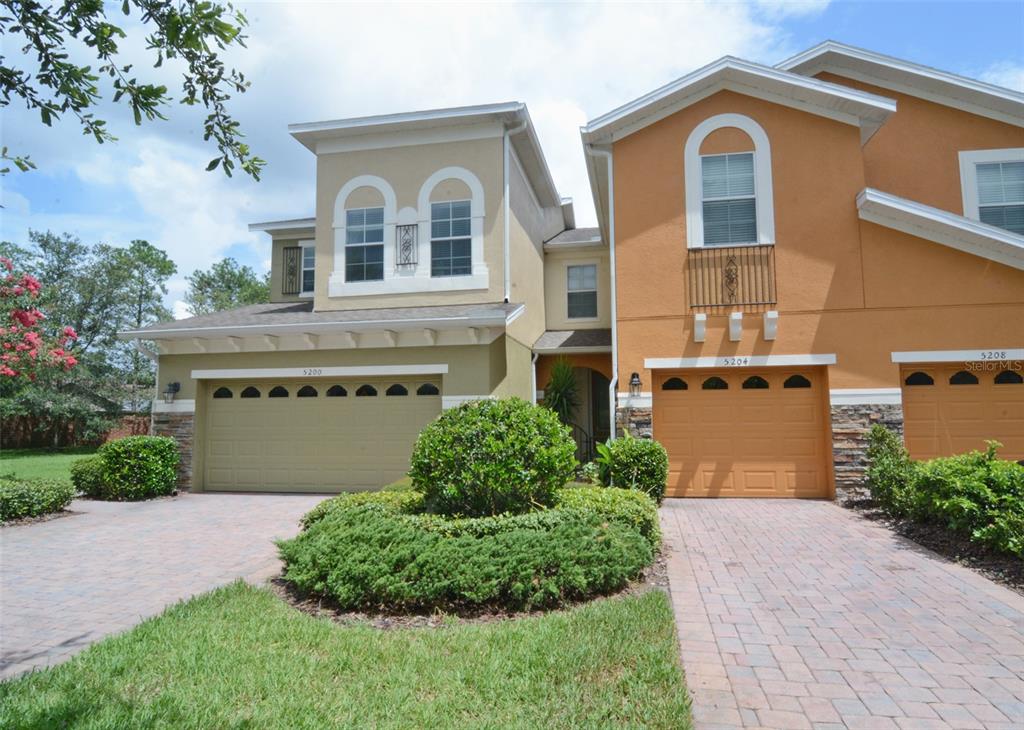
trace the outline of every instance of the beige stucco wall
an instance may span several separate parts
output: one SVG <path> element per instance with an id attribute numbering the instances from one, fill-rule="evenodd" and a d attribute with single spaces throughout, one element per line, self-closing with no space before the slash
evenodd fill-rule
<path id="1" fill-rule="evenodd" d="M 309 298 L 296 295 L 282 295 L 284 265 L 283 252 L 286 247 L 298 246 L 302 240 L 312 240 L 312 234 L 307 239 L 295 238 L 279 239 L 275 238 L 272 242 L 271 261 L 270 296 L 270 302 L 284 302 L 299 301 Z"/>
<path id="2" fill-rule="evenodd" d="M 332 310 L 470 303 L 497 302 L 503 299 L 502 234 L 502 140 L 499 136 L 490 138 L 319 154 L 317 159 L 316 230 L 317 261 L 315 306 L 317 310 Z M 466 168 L 480 180 L 484 194 L 484 259 L 489 271 L 488 289 L 458 291 L 336 297 L 328 297 L 328 280 L 334 265 L 334 212 L 336 199 L 343 186 L 351 179 L 364 175 L 372 175 L 385 179 L 395 191 L 397 213 L 406 207 L 416 209 L 421 188 L 428 178 L 438 170 L 451 166 Z M 450 193 L 445 194 L 442 183 L 432 200 L 451 199 L 464 192 L 464 184 L 453 180 Z M 364 190 L 357 189 L 348 207 L 372 204 Z M 394 240 L 385 240 L 385 246 L 394 246 Z M 419 264 L 430 267 L 428 261 Z"/>
<path id="3" fill-rule="evenodd" d="M 505 337 L 503 343 L 504 357 L 503 362 L 495 361 L 492 366 L 492 372 L 497 372 L 499 367 L 504 367 L 504 377 L 497 383 L 493 394 L 497 397 L 517 397 L 527 400 L 531 400 L 532 370 L 532 351 L 530 347 L 510 337 Z"/>
<path id="4" fill-rule="evenodd" d="M 197 398 L 197 382 L 190 377 L 193 369 L 207 369 L 333 367 L 424 364 L 448 364 L 449 371 L 443 378 L 442 394 L 447 396 L 470 395 L 488 395 L 505 385 L 505 338 L 501 337 L 489 345 L 368 349 L 324 350 L 166 355 L 159 357 L 159 376 L 161 389 L 169 382 L 181 382 L 178 400 Z"/>
<path id="5" fill-rule="evenodd" d="M 610 273 L 608 249 L 604 245 L 591 247 L 549 251 L 546 256 L 544 273 L 547 329 L 552 330 L 581 329 L 606 329 L 611 327 L 610 308 Z M 568 318 L 567 285 L 567 266 L 572 265 L 585 265 L 594 263 L 597 267 L 597 293 L 598 315 L 596 319 L 572 319 Z"/>

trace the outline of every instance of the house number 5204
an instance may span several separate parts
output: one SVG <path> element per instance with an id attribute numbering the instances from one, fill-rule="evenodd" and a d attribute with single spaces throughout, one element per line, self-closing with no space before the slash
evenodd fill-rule
<path id="1" fill-rule="evenodd" d="M 747 366 L 749 363 L 749 357 L 725 357 L 722 361 L 724 366 Z"/>

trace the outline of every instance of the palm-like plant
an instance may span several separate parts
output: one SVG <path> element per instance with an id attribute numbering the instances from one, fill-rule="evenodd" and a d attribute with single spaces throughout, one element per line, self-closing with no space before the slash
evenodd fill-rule
<path id="1" fill-rule="evenodd" d="M 574 410 L 580 405 L 580 401 L 573 366 L 565 358 L 559 358 L 553 365 L 549 381 L 544 389 L 544 405 L 554 411 L 563 423 L 571 425 Z"/>

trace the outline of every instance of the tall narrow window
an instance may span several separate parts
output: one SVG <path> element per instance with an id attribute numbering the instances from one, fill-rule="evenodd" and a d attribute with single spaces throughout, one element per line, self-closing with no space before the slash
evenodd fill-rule
<path id="1" fill-rule="evenodd" d="M 350 282 L 383 280 L 384 231 L 383 207 L 346 210 L 346 246 L 345 250 L 346 272 L 346 281 Z"/>
<path id="2" fill-rule="evenodd" d="M 431 275 L 435 277 L 468 275 L 472 272 L 471 247 L 471 209 L 470 200 L 435 203 L 431 204 Z"/>
<path id="3" fill-rule="evenodd" d="M 983 163 L 976 165 L 978 192 L 978 214 L 982 222 L 1024 235 L 1024 161 Z"/>
<path id="4" fill-rule="evenodd" d="M 703 222 L 704 246 L 720 245 L 751 244 L 758 242 L 753 152 L 701 156 Z"/>
<path id="5" fill-rule="evenodd" d="M 569 318 L 594 318 L 598 316 L 597 305 L 597 265 L 572 265 L 567 267 L 567 310 Z"/>
<path id="6" fill-rule="evenodd" d="M 312 294 L 314 290 L 315 245 L 303 245 L 301 251 L 301 294 Z"/>

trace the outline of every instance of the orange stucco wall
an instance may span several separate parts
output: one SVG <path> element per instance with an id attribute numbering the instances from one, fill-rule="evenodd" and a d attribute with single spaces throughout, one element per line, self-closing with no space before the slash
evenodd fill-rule
<path id="1" fill-rule="evenodd" d="M 963 214 L 958 155 L 959 151 L 1024 147 L 1024 129 L 947 106 L 830 73 L 822 73 L 817 77 L 830 82 L 841 84 L 889 98 L 897 101 L 897 113 L 892 115 L 864 147 L 865 177 L 869 186 L 958 214 Z"/>
<path id="2" fill-rule="evenodd" d="M 572 353 L 561 356 L 543 355 L 538 358 L 536 366 L 536 380 L 538 389 L 543 390 L 550 379 L 551 369 L 559 357 L 565 357 L 574 367 L 589 368 L 603 374 L 606 378 L 611 379 L 611 353 Z"/>
<path id="3" fill-rule="evenodd" d="M 643 368 L 644 358 L 788 354 L 837 354 L 837 364 L 829 369 L 830 388 L 897 387 L 898 367 L 891 363 L 891 351 L 1018 347 L 1024 342 L 1024 272 L 859 220 L 855 200 L 865 183 L 865 159 L 856 127 L 725 90 L 614 143 L 618 300 L 619 380 L 624 384 L 632 371 L 641 373 L 645 390 L 650 390 L 651 373 Z M 727 316 L 709 316 L 705 343 L 694 343 L 685 277 L 686 237 L 683 149 L 690 131 L 707 117 L 730 112 L 748 115 L 763 127 L 771 145 L 776 239 L 776 277 L 780 317 L 777 340 L 764 341 L 761 314 L 746 314 L 740 342 L 729 342 Z M 727 145 L 742 143 L 742 135 L 719 135 L 707 146 L 717 153 L 732 151 Z M 955 181 L 946 176 L 946 199 L 959 199 L 959 178 L 953 153 Z M 964 149 L 978 149 L 996 142 L 984 134 L 978 141 L 966 140 Z M 912 172 L 892 173 L 892 180 L 911 179 L 916 162 L 904 160 Z M 913 198 L 912 190 L 873 185 Z"/>

